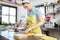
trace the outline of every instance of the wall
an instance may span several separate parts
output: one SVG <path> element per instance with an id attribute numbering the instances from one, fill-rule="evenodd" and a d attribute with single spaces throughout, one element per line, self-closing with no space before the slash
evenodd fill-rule
<path id="1" fill-rule="evenodd" d="M 39 5 L 44 3 L 48 3 L 48 4 L 52 2 L 55 3 L 58 1 L 56 0 L 29 0 L 32 4 L 33 5 Z"/>
<path id="2" fill-rule="evenodd" d="M 56 18 L 52 18 L 54 17 L 52 13 L 50 16 L 51 16 L 51 21 L 53 22 L 57 22 L 60 18 L 60 14 L 56 14 L 55 17 Z"/>
<path id="3" fill-rule="evenodd" d="M 17 11 L 17 19 L 19 22 L 20 18 L 22 18 L 24 15 L 26 19 L 27 15 L 27 11 L 21 6 L 18 6 Z"/>

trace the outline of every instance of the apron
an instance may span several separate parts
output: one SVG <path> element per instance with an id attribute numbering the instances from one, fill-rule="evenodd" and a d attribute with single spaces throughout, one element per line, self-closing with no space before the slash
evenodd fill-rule
<path id="1" fill-rule="evenodd" d="M 37 24 L 36 15 L 35 14 L 31 16 L 28 16 L 27 20 L 28 22 L 28 27 L 31 27 Z M 42 34 L 40 27 L 39 27 L 32 29 L 30 32 L 34 34 Z"/>

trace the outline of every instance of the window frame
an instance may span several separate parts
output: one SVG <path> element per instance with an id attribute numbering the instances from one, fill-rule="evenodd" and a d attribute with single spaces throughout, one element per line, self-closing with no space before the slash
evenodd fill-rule
<path id="1" fill-rule="evenodd" d="M 16 19 L 15 20 L 17 23 L 17 7 L 8 5 L 4 4 L 0 4 L 2 6 L 8 7 L 15 8 L 16 10 L 16 18 L 15 16 Z M 2 17 L 1 18 L 1 24 L 2 22 Z M 2 15 L 2 13 L 0 14 Z M 9 9 L 10 9 L 11 8 L 9 8 Z"/>

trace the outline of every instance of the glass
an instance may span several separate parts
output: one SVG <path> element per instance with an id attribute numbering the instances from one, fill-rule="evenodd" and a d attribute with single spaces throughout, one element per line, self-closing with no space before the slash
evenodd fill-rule
<path id="1" fill-rule="evenodd" d="M 2 24 L 4 22 L 8 23 L 8 16 L 2 16 Z"/>
<path id="2" fill-rule="evenodd" d="M 15 19 L 17 18 L 14 16 L 10 16 L 10 23 L 15 23 L 17 21 Z"/>
<path id="3" fill-rule="evenodd" d="M 2 7 L 2 15 L 8 15 L 9 13 L 9 7 L 3 6 Z"/>
<path id="4" fill-rule="evenodd" d="M 10 15 L 16 15 L 16 8 L 10 8 Z"/>

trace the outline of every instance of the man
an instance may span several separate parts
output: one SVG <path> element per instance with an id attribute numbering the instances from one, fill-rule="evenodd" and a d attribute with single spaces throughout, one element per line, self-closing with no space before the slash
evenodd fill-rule
<path id="1" fill-rule="evenodd" d="M 25 9 L 29 11 L 27 12 L 28 14 L 27 20 L 28 22 L 27 21 L 28 27 L 29 28 L 24 31 L 26 33 L 30 32 L 36 34 L 42 34 L 40 27 L 42 24 L 43 26 L 44 21 L 41 14 L 39 9 L 31 6 L 30 2 L 28 1 L 23 1 L 22 4 Z"/>

